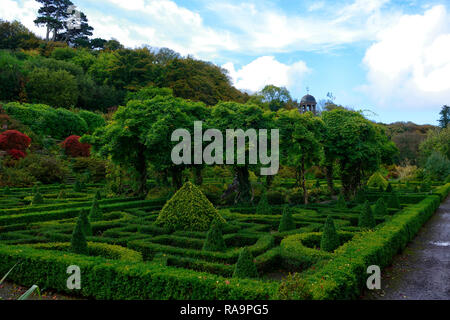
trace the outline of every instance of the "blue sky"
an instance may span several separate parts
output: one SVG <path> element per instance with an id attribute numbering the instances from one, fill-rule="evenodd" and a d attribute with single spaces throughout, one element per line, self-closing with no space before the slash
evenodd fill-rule
<path id="1" fill-rule="evenodd" d="M 294 98 L 301 98 L 306 92 L 306 86 L 318 100 L 326 97 L 327 92 L 332 92 L 338 103 L 360 110 L 367 110 L 366 115 L 373 120 L 385 122 L 410 121 L 422 124 L 436 124 L 441 106 L 450 103 L 450 0 L 411 1 L 369 0 L 319 0 L 313 1 L 271 0 L 248 1 L 202 0 L 72 0 L 88 17 L 97 37 L 115 38 L 130 47 L 137 47 L 145 44 L 156 47 L 168 47 L 185 55 L 190 54 L 198 58 L 211 61 L 227 69 L 236 86 L 240 89 L 252 92 L 260 90 L 266 83 L 287 87 Z M 33 25 L 33 20 L 40 5 L 35 0 L 1 0 L 0 18 L 10 20 L 17 19 L 39 34 L 43 34 L 44 30 Z"/>

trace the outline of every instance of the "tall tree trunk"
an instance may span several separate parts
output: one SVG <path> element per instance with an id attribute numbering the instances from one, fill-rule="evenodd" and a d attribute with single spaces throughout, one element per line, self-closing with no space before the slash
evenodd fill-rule
<path id="1" fill-rule="evenodd" d="M 238 189 L 238 193 L 236 197 L 235 202 L 240 203 L 248 203 L 248 204 L 252 203 L 252 197 L 251 186 L 249 178 L 249 174 L 248 167 L 246 166 L 236 166 L 235 170 L 239 184 Z"/>
<path id="2" fill-rule="evenodd" d="M 327 184 L 330 192 L 332 196 L 335 195 L 334 189 L 333 172 L 333 163 L 329 164 L 327 164 L 325 168 L 326 168 L 326 174 Z"/>
<path id="3" fill-rule="evenodd" d="M 139 175 L 138 188 L 138 194 L 141 195 L 146 195 L 147 193 L 147 163 L 143 146 L 140 146 L 139 150 L 138 151 L 138 162 L 136 168 Z"/>
<path id="4" fill-rule="evenodd" d="M 305 164 L 305 160 L 304 157 L 302 157 L 301 162 L 301 180 L 304 197 L 304 204 L 308 204 L 308 194 L 306 184 Z"/>
<path id="5" fill-rule="evenodd" d="M 175 190 L 179 190 L 182 187 L 183 183 L 182 178 L 182 174 L 183 170 L 181 168 L 177 167 L 174 167 L 170 169 L 170 170 L 172 178 L 172 185 Z"/>
<path id="6" fill-rule="evenodd" d="M 202 167 L 200 166 L 195 166 L 193 167 L 194 179 L 194 183 L 199 186 L 203 184 Z"/>

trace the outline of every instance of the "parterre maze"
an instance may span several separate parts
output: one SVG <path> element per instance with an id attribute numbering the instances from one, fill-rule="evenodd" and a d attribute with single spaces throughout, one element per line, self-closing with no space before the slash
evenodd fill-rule
<path id="1" fill-rule="evenodd" d="M 394 254 L 401 250 L 448 193 L 450 185 L 433 187 L 432 192 L 416 193 L 408 186 L 393 184 L 401 208 L 388 208 L 386 215 L 374 215 L 377 226 L 373 231 L 360 230 L 358 222 L 363 204 L 355 202 L 348 203 L 348 208 L 338 208 L 337 203 L 290 206 L 296 229 L 285 232 L 278 232 L 283 206 L 271 206 L 271 215 L 256 215 L 254 207 L 220 207 L 219 212 L 227 222 L 222 229 L 227 249 L 222 252 L 202 251 L 207 232 L 178 231 L 170 232 L 154 223 L 165 201 L 115 198 L 98 200 L 103 215 L 101 221 L 91 221 L 92 235 L 87 237 L 90 257 L 70 253 L 70 243 L 76 220 L 82 210 L 90 210 L 96 190 L 102 191 L 102 185 L 87 185 L 82 192 L 75 192 L 67 187 L 64 199 L 59 198 L 60 186 L 42 186 L 39 190 L 45 200 L 42 204 L 32 205 L 32 188 L 0 190 L 0 276 L 18 264 L 8 277 L 22 285 L 38 284 L 42 288 L 53 289 L 70 294 L 101 299 L 267 299 L 276 298 L 281 279 L 290 272 L 302 273 L 311 285 L 312 298 L 352 298 L 356 296 L 366 273 L 360 266 L 371 263 L 386 267 Z M 247 247 L 252 254 L 259 274 L 257 280 L 233 279 L 233 272 L 242 247 Z M 333 217 L 341 246 L 333 253 L 320 250 L 321 233 L 328 215 Z M 66 285 L 68 275 L 66 269 L 69 265 L 79 265 L 82 272 L 82 290 L 69 290 Z M 364 193 L 363 200 L 368 200 L 373 207 L 380 197 L 388 201 L 393 194 L 370 189 Z M 441 195 L 432 195 L 435 190 Z"/>

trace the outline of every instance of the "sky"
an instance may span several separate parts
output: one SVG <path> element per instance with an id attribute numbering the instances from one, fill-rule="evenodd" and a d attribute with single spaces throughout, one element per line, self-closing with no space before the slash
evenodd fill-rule
<path id="1" fill-rule="evenodd" d="M 325 99 L 328 92 L 332 92 L 336 103 L 358 110 L 364 110 L 366 116 L 374 121 L 388 123 L 399 121 L 410 121 L 420 124 L 437 124 L 441 107 L 450 103 L 450 0 L 271 0 L 230 1 L 220 0 L 72 0 L 79 10 L 85 13 L 94 29 L 94 36 L 109 39 L 113 38 L 132 48 L 147 45 L 154 47 L 168 47 L 184 55 L 191 55 L 199 59 L 210 61 L 225 68 L 237 88 L 254 93 L 269 84 L 287 87 L 293 98 L 299 99 L 309 91 L 317 100 Z M 35 0 L 0 0 L 0 20 L 18 20 L 39 35 L 44 35 L 45 30 L 34 25 L 33 21 L 40 6 Z"/>

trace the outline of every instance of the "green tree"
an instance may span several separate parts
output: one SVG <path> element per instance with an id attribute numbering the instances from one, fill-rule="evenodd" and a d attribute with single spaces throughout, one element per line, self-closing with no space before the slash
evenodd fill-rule
<path id="1" fill-rule="evenodd" d="M 34 103 L 44 103 L 56 107 L 61 107 L 68 108 L 73 107 L 76 105 L 78 97 L 78 88 L 76 78 L 65 70 L 53 71 L 42 68 L 37 68 L 30 74 L 26 85 L 26 89 L 30 100 Z"/>
<path id="2" fill-rule="evenodd" d="M 36 205 L 43 204 L 44 202 L 43 196 L 42 195 L 38 189 L 34 194 L 32 201 L 32 205 Z"/>
<path id="3" fill-rule="evenodd" d="M 235 269 L 233 274 L 233 278 L 258 278 L 258 273 L 256 267 L 254 263 L 252 254 L 251 253 L 247 247 L 244 247 L 240 252 L 238 260 L 235 266 Z"/>
<path id="4" fill-rule="evenodd" d="M 399 200 L 397 193 L 393 192 L 389 194 L 390 195 L 388 199 L 387 206 L 388 208 L 399 209 L 401 208 Z"/>
<path id="5" fill-rule="evenodd" d="M 321 250 L 328 252 L 332 252 L 340 246 L 340 240 L 335 228 L 334 222 L 331 216 L 328 216 L 325 223 L 322 234 L 320 245 Z"/>
<path id="6" fill-rule="evenodd" d="M 291 96 L 288 90 L 284 87 L 279 87 L 272 85 L 268 85 L 261 90 L 260 95 L 263 97 L 262 102 L 267 103 L 271 111 L 275 112 L 286 106 L 288 102 L 292 100 Z"/>
<path id="7" fill-rule="evenodd" d="M 338 197 L 337 203 L 336 207 L 339 209 L 345 209 L 347 208 L 347 204 L 344 196 L 343 193 L 340 193 Z"/>
<path id="8" fill-rule="evenodd" d="M 38 26 L 46 25 L 46 41 L 50 41 L 50 33 L 53 32 L 52 39 L 54 41 L 58 40 L 59 31 L 66 29 L 66 21 L 70 15 L 68 12 L 69 7 L 74 4 L 69 0 L 35 0 L 38 2 L 42 4 L 42 5 L 38 11 L 38 16 L 33 22 Z"/>
<path id="9" fill-rule="evenodd" d="M 444 181 L 446 177 L 450 174 L 450 160 L 440 153 L 438 152 L 433 152 L 428 158 L 424 168 L 425 173 L 427 177 L 431 179 L 440 181 Z"/>
<path id="10" fill-rule="evenodd" d="M 262 109 L 255 105 L 246 105 L 234 102 L 221 102 L 213 107 L 211 113 L 211 117 L 207 122 L 207 127 L 217 129 L 222 132 L 226 132 L 229 129 L 240 129 L 246 132 L 251 132 L 247 130 L 255 129 L 254 133 L 258 140 L 261 133 L 258 129 L 270 129 L 274 127 L 273 114 L 269 113 L 264 113 Z M 250 144 L 250 139 L 245 138 L 245 148 L 242 149 L 234 148 L 233 170 L 238 187 L 237 193 L 235 198 L 235 202 L 248 203 L 252 202 L 252 192 L 249 177 L 249 170 L 256 171 L 261 168 L 261 163 L 252 163 L 248 152 L 258 146 Z M 228 163 L 226 152 L 223 152 L 223 163 Z M 271 137 L 267 136 L 268 146 L 271 146 Z M 227 136 L 227 139 L 237 141 L 236 137 Z M 242 157 L 244 161 L 239 161 Z"/>
<path id="11" fill-rule="evenodd" d="M 9 22 L 4 20 L 0 19 L 0 49 L 6 49 L 15 50 L 19 48 L 23 48 L 27 46 L 26 42 L 33 41 L 38 42 L 38 38 L 22 24 L 18 21 Z"/>
<path id="12" fill-rule="evenodd" d="M 441 110 L 440 112 L 440 116 L 441 116 L 439 120 L 440 127 L 444 129 L 448 127 L 448 125 L 450 122 L 450 106 L 444 105 Z"/>
<path id="13" fill-rule="evenodd" d="M 445 156 L 446 158 L 450 160 L 450 128 L 448 125 L 446 128 L 442 129 L 431 130 L 429 131 L 426 139 L 421 143 L 420 148 L 420 152 L 422 163 L 425 164 L 427 160 L 434 152 L 438 152 Z"/>
<path id="14" fill-rule="evenodd" d="M 385 162 L 394 156 L 396 149 L 394 143 L 387 138 L 383 129 L 379 126 L 364 118 L 361 113 L 338 108 L 331 111 L 322 112 L 322 117 L 325 123 L 326 128 L 325 133 L 324 146 L 326 162 L 331 163 L 337 162 L 340 169 L 343 188 L 344 193 L 347 199 L 355 194 L 363 179 L 377 170 L 381 162 Z"/>
<path id="15" fill-rule="evenodd" d="M 359 217 L 358 226 L 362 228 L 366 228 L 370 229 L 375 228 L 376 224 L 371 207 L 368 201 L 366 201 L 362 209 Z"/>

